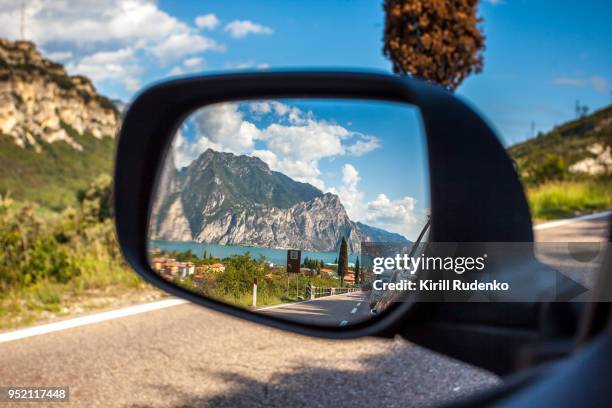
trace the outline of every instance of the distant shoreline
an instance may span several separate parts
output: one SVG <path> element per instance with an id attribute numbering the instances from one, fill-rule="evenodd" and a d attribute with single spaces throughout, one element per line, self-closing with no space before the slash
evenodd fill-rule
<path id="1" fill-rule="evenodd" d="M 190 250 L 200 257 L 205 252 L 221 259 L 232 255 L 241 255 L 249 252 L 256 259 L 261 255 L 265 256 L 268 261 L 275 264 L 285 264 L 287 249 L 282 249 L 259 247 L 245 246 L 225 245 L 195 242 L 196 241 L 181 241 L 151 240 L 148 245 L 152 248 L 158 247 L 163 250 L 170 251 L 185 251 Z M 321 260 L 328 264 L 333 264 L 338 256 L 338 252 L 330 252 L 308 251 L 302 250 L 302 261 L 306 258 Z M 359 254 L 349 254 L 349 262 L 354 263 Z"/>

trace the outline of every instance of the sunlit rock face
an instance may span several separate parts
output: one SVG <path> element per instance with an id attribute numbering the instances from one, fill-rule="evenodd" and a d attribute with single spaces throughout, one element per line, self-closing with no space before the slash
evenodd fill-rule
<path id="1" fill-rule="evenodd" d="M 99 139 L 105 137 L 114 137 L 118 127 L 120 118 L 118 110 L 110 100 L 99 95 L 89 79 L 81 76 L 69 76 L 61 65 L 44 58 L 32 42 L 22 41 L 11 42 L 0 38 L 0 133 L 9 136 L 20 147 L 32 147 L 40 152 L 40 142 L 52 143 L 63 142 L 78 150 L 82 150 L 82 146 L 68 133 L 67 128 L 71 128 L 79 134 L 89 134 Z"/>

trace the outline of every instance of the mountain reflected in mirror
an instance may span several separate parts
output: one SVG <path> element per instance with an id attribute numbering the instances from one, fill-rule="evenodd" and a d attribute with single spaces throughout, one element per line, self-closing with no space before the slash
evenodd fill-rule
<path id="1" fill-rule="evenodd" d="M 158 175 L 157 189 L 149 223 L 149 252 L 152 269 L 168 281 L 201 295 L 269 315 L 319 325 L 345 326 L 371 318 L 377 314 L 376 294 L 371 289 L 372 269 L 363 247 L 366 243 L 387 243 L 409 250 L 427 223 L 429 202 L 425 148 L 418 110 L 409 105 L 366 101 L 310 100 L 253 101 L 212 105 L 198 110 L 187 119 L 177 132 Z"/>

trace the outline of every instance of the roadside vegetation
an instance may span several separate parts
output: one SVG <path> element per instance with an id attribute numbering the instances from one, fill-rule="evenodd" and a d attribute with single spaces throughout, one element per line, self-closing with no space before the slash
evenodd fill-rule
<path id="1" fill-rule="evenodd" d="M 536 221 L 563 218 L 612 208 L 612 159 L 609 154 L 612 149 L 612 107 L 607 107 L 590 115 L 586 115 L 555 128 L 551 131 L 509 148 L 508 152 L 515 161 L 522 181 L 525 187 L 532 215 Z"/>
<path id="2" fill-rule="evenodd" d="M 76 200 L 79 204 L 59 212 L 51 211 L 30 202 L 19 202 L 5 196 L 0 196 L 0 306 L 0 330 L 66 315 L 120 304 L 160 297 L 161 293 L 145 284 L 123 261 L 115 236 L 112 220 L 110 177 L 105 175 L 98 178 L 86 189 L 79 191 Z"/>
<path id="3" fill-rule="evenodd" d="M 256 259 L 248 252 L 241 255 L 235 255 L 222 259 L 204 254 L 201 258 L 190 250 L 182 252 L 155 251 L 150 254 L 152 258 L 172 259 L 182 262 L 190 262 L 195 264 L 195 273 L 180 279 L 178 275 L 172 278 L 173 282 L 194 292 L 215 299 L 241 307 L 250 307 L 252 303 L 253 279 L 257 278 L 257 307 L 292 302 L 306 298 L 306 289 L 309 284 L 319 287 L 337 287 L 342 286 L 340 280 L 334 276 L 325 275 L 313 268 L 314 275 L 294 274 L 287 275 L 286 265 L 272 266 L 263 256 Z M 222 264 L 224 270 L 213 269 L 206 266 Z M 304 261 L 305 267 L 314 262 L 310 261 Z"/>
<path id="4" fill-rule="evenodd" d="M 528 188 L 527 193 L 528 199 L 533 216 L 537 219 L 554 219 L 563 218 L 584 213 L 593 212 L 612 208 L 612 180 L 609 178 L 605 180 L 556 181 L 550 182 Z"/>

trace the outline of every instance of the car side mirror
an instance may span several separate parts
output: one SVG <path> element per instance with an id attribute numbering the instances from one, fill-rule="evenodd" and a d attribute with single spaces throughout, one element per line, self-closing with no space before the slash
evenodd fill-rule
<path id="1" fill-rule="evenodd" d="M 441 298 L 426 291 L 401 290 L 399 295 L 381 284 L 446 277 L 440 265 L 424 272 L 423 267 L 381 263 L 380 259 L 415 259 L 427 257 L 475 258 L 469 262 L 473 270 L 489 248 L 487 279 L 515 276 L 505 270 L 513 258 L 535 270 L 543 270 L 533 257 L 531 220 L 523 189 L 510 159 L 488 124 L 464 102 L 442 88 L 415 79 L 381 74 L 349 72 L 261 72 L 191 77 L 153 85 L 139 94 L 126 114 L 119 137 L 115 175 L 115 212 L 118 237 L 127 262 L 147 281 L 172 294 L 231 315 L 304 334 L 333 338 L 407 333 L 406 322 L 411 321 L 414 329 L 428 316 L 462 316 L 482 322 L 495 320 L 496 311 L 509 302 L 524 312 L 517 318 L 534 325 L 540 302 L 554 300 L 559 291 L 556 278 L 547 273 L 524 293 L 525 277 L 518 275 L 516 293 L 528 294 L 522 298 L 502 297 L 485 305 L 468 302 L 478 290 Z M 475 276 L 452 269 L 452 279 L 468 282 Z M 491 242 L 516 244 L 511 251 L 489 246 Z"/>

